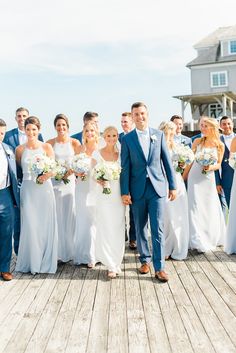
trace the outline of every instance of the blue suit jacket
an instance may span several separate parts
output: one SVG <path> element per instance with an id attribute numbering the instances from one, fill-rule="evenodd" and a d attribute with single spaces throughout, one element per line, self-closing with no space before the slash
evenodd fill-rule
<path id="1" fill-rule="evenodd" d="M 14 129 L 7 131 L 4 138 L 3 142 L 12 147 L 12 148 L 15 152 L 16 147 L 20 144 L 19 141 L 19 135 L 18 128 L 14 128 Z M 23 176 L 21 167 L 18 164 L 17 167 L 17 177 L 19 182 L 21 182 Z M 39 134 L 38 139 L 43 142 L 43 138 L 41 134 Z"/>
<path id="2" fill-rule="evenodd" d="M 82 135 L 83 131 L 80 132 L 71 136 L 73 138 L 79 140 L 79 141 L 82 145 Z"/>
<path id="3" fill-rule="evenodd" d="M 191 149 L 192 143 L 192 142 L 191 138 L 190 138 L 186 136 L 181 134 L 181 135 L 177 137 L 178 136 L 174 136 L 174 139 L 176 143 L 180 143 L 184 145 L 189 146 Z"/>
<path id="4" fill-rule="evenodd" d="M 228 148 L 225 143 L 224 136 L 225 135 L 221 135 L 220 138 L 223 143 L 224 143 L 225 147 L 224 153 L 221 165 L 221 176 L 219 170 L 217 170 L 215 174 L 216 176 L 216 183 L 217 185 L 221 185 L 223 188 L 224 189 L 231 189 L 233 180 L 234 173 L 234 169 L 231 168 L 228 162 L 229 160 L 230 152 Z"/>
<path id="5" fill-rule="evenodd" d="M 16 170 L 16 164 L 14 152 L 12 148 L 8 145 L 4 143 L 2 143 L 3 148 L 5 152 L 8 162 L 8 169 L 10 176 L 11 187 L 13 198 L 14 204 L 18 206 L 19 208 L 20 202 L 20 192 L 17 181 Z"/>
<path id="6" fill-rule="evenodd" d="M 167 192 L 166 177 L 169 184 L 169 189 L 176 189 L 175 173 L 173 169 L 172 164 L 168 150 L 163 132 L 155 129 L 149 128 L 150 137 L 151 137 L 148 160 L 145 157 L 137 135 L 136 128 L 122 138 L 121 151 L 121 167 L 122 167 L 120 180 L 121 188 L 121 195 L 131 194 L 132 200 L 138 200 L 144 195 L 147 174 L 157 194 L 161 197 L 165 197 Z"/>
<path id="7" fill-rule="evenodd" d="M 118 137 L 118 141 L 121 143 L 123 136 L 125 136 L 124 132 L 120 133 Z"/>
<path id="8" fill-rule="evenodd" d="M 191 140 L 192 138 L 192 141 L 193 143 L 196 138 L 201 138 L 202 136 L 200 132 L 199 134 L 192 136 Z"/>

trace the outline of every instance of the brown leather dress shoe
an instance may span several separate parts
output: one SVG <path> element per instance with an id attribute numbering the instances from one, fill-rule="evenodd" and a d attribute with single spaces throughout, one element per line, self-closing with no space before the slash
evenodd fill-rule
<path id="1" fill-rule="evenodd" d="M 136 241 L 132 240 L 129 242 L 129 248 L 132 250 L 136 250 L 137 248 Z"/>
<path id="2" fill-rule="evenodd" d="M 7 272 L 1 272 L 1 277 L 2 277 L 4 281 L 9 281 L 13 279 L 13 277 L 11 273 Z"/>
<path id="3" fill-rule="evenodd" d="M 150 269 L 150 265 L 147 263 L 143 263 L 139 269 L 139 273 L 141 274 L 145 274 L 149 273 Z"/>
<path id="4" fill-rule="evenodd" d="M 164 271 L 158 271 L 156 272 L 155 273 L 155 278 L 159 280 L 161 282 L 167 282 L 169 279 L 167 273 Z"/>

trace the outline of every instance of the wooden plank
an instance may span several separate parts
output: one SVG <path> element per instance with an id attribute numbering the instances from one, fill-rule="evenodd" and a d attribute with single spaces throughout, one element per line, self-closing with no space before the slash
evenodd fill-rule
<path id="1" fill-rule="evenodd" d="M 1 331 L 0 340 L 0 352 L 3 352 L 5 347 L 9 342 L 17 327 L 20 323 L 24 316 L 28 308 L 31 304 L 35 298 L 37 294 L 45 279 L 45 275 L 37 275 L 30 281 L 28 281 L 28 285 L 25 289 L 23 293 L 17 302 L 11 310 L 4 319 L 0 326 L 0 333 Z"/>
<path id="2" fill-rule="evenodd" d="M 75 269 L 67 291 L 64 298 L 63 302 L 54 325 L 53 330 L 44 353 L 56 352 L 60 353 L 65 351 L 70 333 L 74 318 L 81 291 L 83 287 L 85 276 L 86 278 L 87 269 L 83 268 L 75 267 Z"/>
<path id="3" fill-rule="evenodd" d="M 166 353 L 171 352 L 171 349 L 164 322 L 162 314 L 156 294 L 153 282 L 151 276 L 146 277 L 146 276 L 139 275 L 138 278 L 140 286 L 141 295 L 142 303 L 144 310 L 147 332 L 151 352 L 156 353 L 161 353 L 165 352 Z"/>
<path id="4" fill-rule="evenodd" d="M 150 353 L 149 340 L 147 330 L 144 310 L 138 277 L 136 262 L 136 258 L 137 254 L 128 250 L 125 259 L 125 274 L 126 286 L 125 290 L 126 294 L 127 312 L 128 333 L 128 337 L 129 353 Z M 151 280 L 150 274 L 146 274 L 148 275 L 143 275 L 146 280 Z M 138 263 L 138 268 L 140 265 Z"/>
<path id="5" fill-rule="evenodd" d="M 96 268 L 87 271 L 80 269 L 80 277 L 84 271 L 86 275 L 80 294 L 78 297 L 78 301 L 77 306 L 75 310 L 75 314 L 67 344 L 65 352 L 68 353 L 82 353 L 86 352 L 88 337 L 89 336 L 91 320 L 95 298 L 100 266 L 96 266 Z M 75 291 L 74 294 L 76 296 L 78 295 Z"/>
<path id="6" fill-rule="evenodd" d="M 211 284 L 208 279 L 203 273 L 202 269 L 192 256 L 191 256 L 185 261 L 184 265 L 187 265 L 191 274 L 185 271 L 181 276 L 181 280 L 198 315 L 201 321 L 216 352 L 222 353 L 223 352 L 235 352 L 235 347 L 231 340 L 214 311 L 211 305 L 205 296 L 205 291 L 210 291 Z M 201 287 L 198 283 L 204 281 L 206 286 L 204 292 L 201 289 Z M 203 256 L 199 255 L 202 259 L 202 263 L 203 267 L 207 261 Z M 201 278 L 202 274 L 204 276 Z"/>
<path id="7" fill-rule="evenodd" d="M 12 336 L 10 341 L 6 347 L 5 350 L 6 353 L 15 353 L 17 348 L 17 353 L 24 352 L 38 322 L 46 304 L 56 284 L 57 279 L 62 271 L 63 267 L 62 266 L 55 275 L 51 274 L 47 275 L 42 275 L 42 278 L 45 277 L 45 279 L 42 284 L 37 294 L 36 294 L 32 303 L 29 307 L 25 312 L 17 328 Z"/>
<path id="8" fill-rule="evenodd" d="M 169 263 L 170 279 L 169 284 L 173 297 L 181 317 L 188 336 L 194 351 L 195 352 L 202 352 L 204 351 L 209 353 L 215 351 L 203 326 L 197 314 L 183 285 L 181 281 L 181 277 L 185 275 L 185 273 L 189 271 L 187 267 L 183 261 L 174 261 Z"/>
<path id="9" fill-rule="evenodd" d="M 26 348 L 25 353 L 42 353 L 45 349 L 52 332 L 56 320 L 67 291 L 74 271 L 74 267 L 68 264 L 66 264 L 62 272 L 57 281 L 53 291 L 44 309 L 40 318 L 33 334 Z"/>
<path id="10" fill-rule="evenodd" d="M 128 353 L 128 338 L 127 317 L 126 308 L 125 285 L 125 280 L 124 263 L 121 267 L 122 269 L 122 273 L 116 279 L 111 281 L 111 288 L 110 303 L 109 318 L 108 341 L 108 345 L 107 352 L 118 353 Z"/>
<path id="11" fill-rule="evenodd" d="M 110 294 L 111 290 L 111 281 L 107 277 L 107 272 L 102 265 L 99 274 L 99 279 L 97 283 L 97 287 L 96 291 L 92 317 L 91 320 L 91 324 L 89 334 L 87 347 L 86 352 L 89 353 L 103 353 L 107 352 L 108 335 L 109 321 Z"/>
<path id="12" fill-rule="evenodd" d="M 160 283 L 156 280 L 154 280 L 154 286 L 159 303 L 164 321 L 167 333 L 171 348 L 173 353 L 193 352 L 193 349 L 187 333 L 180 315 L 179 311 L 177 307 L 172 293 L 170 288 L 170 282 L 175 280 L 170 277 L 169 283 Z M 167 260 L 166 265 L 166 271 L 171 274 L 171 264 Z"/>
<path id="13" fill-rule="evenodd" d="M 235 293 L 232 289 L 236 284 L 236 278 L 234 278 L 231 272 L 227 269 L 224 270 L 225 266 L 222 264 L 216 264 L 216 259 L 213 253 L 206 253 L 203 255 L 193 256 L 203 272 L 204 272 L 208 279 L 219 293 L 222 298 L 228 306 L 232 312 L 236 315 L 236 297 Z M 225 278 L 222 277 L 223 273 L 225 273 Z M 221 271 L 220 275 L 218 271 Z M 209 258 L 211 262 L 208 261 Z M 223 271 L 222 269 L 223 266 Z"/>

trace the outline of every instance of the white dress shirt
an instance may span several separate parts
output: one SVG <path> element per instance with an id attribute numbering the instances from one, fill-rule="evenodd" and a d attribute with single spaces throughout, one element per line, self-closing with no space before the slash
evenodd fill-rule
<path id="1" fill-rule="evenodd" d="M 27 135 L 26 137 L 25 131 L 23 131 L 19 129 L 18 128 L 19 143 L 21 145 L 26 143 L 27 141 Z"/>
<path id="2" fill-rule="evenodd" d="M 10 185 L 10 181 L 8 177 L 8 163 L 6 155 L 4 150 L 2 146 L 2 143 L 0 143 L 0 167 L 1 165 L 0 172 L 0 190 L 4 189 Z"/>
<path id="3" fill-rule="evenodd" d="M 148 159 L 150 143 L 149 129 L 148 128 L 142 131 L 141 131 L 137 129 L 136 130 L 140 144 L 144 153 L 146 160 Z"/>
<path id="4" fill-rule="evenodd" d="M 232 141 L 235 136 L 233 133 L 229 135 L 223 135 L 225 144 L 230 151 L 231 143 Z"/>

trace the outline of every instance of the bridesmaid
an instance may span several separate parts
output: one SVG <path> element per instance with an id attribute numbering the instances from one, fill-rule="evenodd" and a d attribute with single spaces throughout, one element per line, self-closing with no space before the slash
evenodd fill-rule
<path id="1" fill-rule="evenodd" d="M 229 215 L 227 228 L 226 239 L 225 250 L 227 254 L 231 254 L 236 253 L 236 216 L 235 218 L 236 212 L 236 173 L 234 170 L 234 175 L 233 182 L 231 190 L 231 198 L 229 211 Z M 233 138 L 231 145 L 230 152 L 232 153 L 236 153 L 236 137 Z"/>
<path id="2" fill-rule="evenodd" d="M 177 196 L 175 200 L 171 202 L 168 199 L 166 203 L 165 214 L 164 226 L 165 242 L 165 255 L 166 259 L 171 258 L 178 260 L 182 260 L 186 258 L 188 253 L 189 237 L 188 205 L 187 194 L 185 185 L 181 173 L 175 171 L 176 180 L 177 184 Z M 171 121 L 161 123 L 159 129 L 163 131 L 165 135 L 171 158 L 172 157 L 176 144 L 174 141 L 174 137 L 176 133 L 176 125 Z"/>
<path id="3" fill-rule="evenodd" d="M 94 202 L 92 198 L 92 193 L 96 185 L 95 181 L 91 177 L 92 159 L 91 157 L 94 152 L 98 148 L 99 134 L 96 124 L 90 121 L 83 126 L 82 138 L 83 144 L 77 151 L 78 154 L 84 154 L 84 157 L 90 159 L 90 171 L 84 180 L 82 174 L 77 174 L 75 195 L 76 205 L 76 218 L 75 241 L 74 264 L 86 264 L 88 268 L 93 268 L 95 265 L 95 238 L 96 234 Z"/>
<path id="4" fill-rule="evenodd" d="M 225 238 L 225 223 L 223 214 L 216 187 L 215 173 L 213 172 L 220 168 L 224 150 L 224 144 L 221 142 L 219 132 L 219 126 L 215 118 L 204 118 L 202 129 L 203 137 L 195 139 L 192 146 L 193 151 L 198 154 L 205 153 L 210 153 L 214 154 L 217 160 L 215 164 L 204 166 L 200 165 L 196 160 L 191 165 L 186 167 L 183 176 L 184 174 L 185 181 L 188 175 L 188 192 L 190 235 L 190 248 L 195 249 L 199 252 L 206 252 L 214 249 L 219 245 L 223 245 Z"/>
<path id="5" fill-rule="evenodd" d="M 23 180 L 20 192 L 21 196 L 21 229 L 19 249 L 16 267 L 16 271 L 36 273 L 55 273 L 57 269 L 57 255 L 58 239 L 55 201 L 51 178 L 53 175 L 51 171 L 38 177 L 39 185 L 35 182 L 35 175 L 30 171 L 30 159 L 37 155 L 45 155 L 52 158 L 54 157 L 53 149 L 50 144 L 39 141 L 38 137 L 40 129 L 40 123 L 38 118 L 32 116 L 25 119 L 25 131 L 27 138 L 27 142 L 17 147 L 16 152 L 16 157 L 18 164 L 22 167 L 23 173 Z"/>
<path id="6" fill-rule="evenodd" d="M 99 184 L 96 190 L 96 225 L 97 229 L 96 242 L 96 260 L 104 264 L 108 270 L 108 278 L 115 278 L 121 271 L 121 265 L 123 258 L 125 246 L 125 209 L 120 196 L 120 184 L 119 180 L 113 180 L 109 182 L 110 184 L 111 192 L 109 195 L 102 193 L 103 182 L 98 182 Z M 105 147 L 102 148 L 94 153 L 93 156 L 95 162 L 102 162 L 108 169 L 110 164 L 120 166 L 120 155 L 117 146 L 118 136 L 118 132 L 116 128 L 112 126 L 108 126 L 103 132 L 103 136 L 105 143 Z"/>
<path id="7" fill-rule="evenodd" d="M 55 193 L 57 215 L 58 229 L 58 261 L 67 262 L 73 259 L 74 243 L 75 219 L 75 177 L 70 168 L 64 178 L 68 179 L 69 183 L 65 184 L 62 180 L 58 181 L 53 178 L 54 195 Z M 67 117 L 63 114 L 58 114 L 54 120 L 54 124 L 57 134 L 55 138 L 49 140 L 48 142 L 53 148 L 55 155 L 55 160 L 58 161 L 63 160 L 69 166 L 72 159 L 75 153 L 75 151 L 80 146 L 80 142 L 77 140 L 69 137 L 69 122 Z"/>

